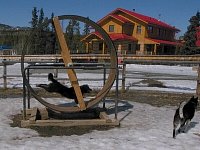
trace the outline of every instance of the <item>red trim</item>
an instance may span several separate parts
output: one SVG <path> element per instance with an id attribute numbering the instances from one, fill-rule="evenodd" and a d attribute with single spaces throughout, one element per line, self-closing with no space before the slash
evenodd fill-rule
<path id="1" fill-rule="evenodd" d="M 112 41 L 129 40 L 127 41 L 139 41 L 137 39 L 131 36 L 125 34 L 117 33 L 113 33 L 108 35 L 110 36 L 110 37 Z M 89 36 L 93 34 L 100 38 L 101 40 L 102 38 L 102 36 L 97 32 L 91 32 L 93 33 L 89 33 L 91 34 L 87 36 Z"/>
<path id="2" fill-rule="evenodd" d="M 122 17 L 115 14 L 109 14 L 97 22 L 99 24 L 106 19 L 110 17 L 111 17 L 123 23 L 132 23 L 130 21 L 125 18 Z"/>
<path id="3" fill-rule="evenodd" d="M 124 40 L 135 41 L 139 41 L 137 39 L 131 36 L 124 34 L 116 33 L 112 33 L 114 34 L 109 34 L 110 38 L 114 41 L 120 40 Z"/>
<path id="4" fill-rule="evenodd" d="M 148 39 L 151 40 L 157 43 L 161 44 L 172 45 L 176 45 L 174 46 L 178 45 L 181 46 L 182 44 L 182 43 L 174 41 L 169 41 L 156 39 Z"/>
<path id="5" fill-rule="evenodd" d="M 124 23 L 130 23 L 130 21 L 120 16 L 114 14 L 110 14 L 109 16 L 114 18 Z"/>

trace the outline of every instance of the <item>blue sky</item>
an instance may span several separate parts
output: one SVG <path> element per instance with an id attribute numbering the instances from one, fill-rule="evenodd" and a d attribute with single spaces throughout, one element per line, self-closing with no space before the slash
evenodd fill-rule
<path id="1" fill-rule="evenodd" d="M 189 24 L 188 20 L 191 16 L 196 15 L 196 13 L 200 8 L 200 0 L 0 0 L 0 23 L 7 24 L 13 26 L 30 26 L 29 21 L 30 23 L 32 17 L 31 13 L 33 9 L 33 7 L 37 7 L 38 9 L 43 8 L 45 16 L 49 17 L 53 11 L 56 16 L 63 15 L 80 15 L 86 17 L 88 17 L 94 21 L 97 21 L 106 15 L 113 10 L 120 7 L 126 9 L 130 10 L 135 9 L 139 13 L 156 18 L 160 18 L 160 20 L 165 22 L 181 30 L 181 33 L 178 34 L 181 35 L 186 31 Z"/>

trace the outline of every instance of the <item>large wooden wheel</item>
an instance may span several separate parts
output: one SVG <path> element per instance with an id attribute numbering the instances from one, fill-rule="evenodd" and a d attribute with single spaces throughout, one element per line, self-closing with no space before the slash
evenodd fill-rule
<path id="1" fill-rule="evenodd" d="M 59 20 L 71 19 L 79 21 L 85 23 L 94 28 L 96 32 L 100 33 L 110 51 L 110 70 L 109 75 L 103 87 L 97 94 L 95 97 L 86 102 L 83 101 L 83 97 L 79 87 L 78 82 L 75 71 L 72 69 L 67 69 L 67 72 L 72 86 L 74 87 L 76 95 L 78 100 L 79 106 L 68 107 L 66 106 L 60 106 L 53 104 L 47 102 L 36 93 L 29 83 L 27 78 L 26 75 L 24 66 L 25 54 L 25 50 L 23 50 L 21 58 L 21 67 L 23 79 L 25 85 L 30 92 L 32 96 L 36 99 L 42 104 L 52 110 L 60 112 L 76 112 L 84 110 L 92 107 L 97 104 L 102 100 L 103 100 L 111 88 L 116 78 L 118 64 L 117 63 L 117 54 L 114 45 L 109 36 L 99 25 L 87 18 L 81 16 L 69 15 L 64 15 L 62 16 L 54 17 L 54 18 L 47 21 L 43 24 L 48 24 L 52 23 L 54 25 L 58 40 L 61 50 L 61 55 L 63 59 L 65 66 L 68 66 L 69 63 L 72 63 L 68 47 L 65 40 L 60 24 Z"/>

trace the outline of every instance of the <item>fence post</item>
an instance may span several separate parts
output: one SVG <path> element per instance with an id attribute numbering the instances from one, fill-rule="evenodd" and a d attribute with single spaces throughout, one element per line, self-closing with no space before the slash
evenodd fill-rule
<path id="1" fill-rule="evenodd" d="M 125 85 L 126 71 L 126 63 L 123 62 L 122 73 L 122 92 L 125 92 Z"/>
<path id="2" fill-rule="evenodd" d="M 4 85 L 4 89 L 7 89 L 7 66 L 5 61 L 7 60 L 5 59 L 2 61 L 3 65 L 3 77 Z"/>
<path id="3" fill-rule="evenodd" d="M 54 77 L 57 78 L 58 76 L 58 69 L 54 69 Z"/>
<path id="4" fill-rule="evenodd" d="M 197 74 L 198 72 L 197 83 L 196 94 L 199 98 L 200 94 L 200 64 L 198 65 Z"/>
<path id="5" fill-rule="evenodd" d="M 57 78 L 58 78 L 58 69 L 54 69 L 54 77 Z M 56 63 L 60 62 L 59 61 L 56 57 L 55 62 Z"/>

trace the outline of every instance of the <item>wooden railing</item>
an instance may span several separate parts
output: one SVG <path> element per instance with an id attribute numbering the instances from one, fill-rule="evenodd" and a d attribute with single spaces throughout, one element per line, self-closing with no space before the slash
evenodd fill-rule
<path id="1" fill-rule="evenodd" d="M 179 61 L 200 61 L 200 55 L 143 55 L 139 56 L 137 55 L 118 55 L 118 58 L 122 60 L 158 60 Z M 110 56 L 107 54 L 71 54 L 72 59 L 80 59 L 84 60 L 91 59 L 110 59 Z M 52 60 L 61 59 L 61 55 L 26 55 L 25 58 L 25 60 L 39 61 L 44 60 Z M 0 60 L 7 59 L 5 60 L 20 61 L 21 59 L 21 55 L 0 55 Z"/>
<path id="2" fill-rule="evenodd" d="M 132 55 L 121 55 L 117 57 L 119 58 L 118 59 L 123 62 L 122 77 L 122 90 L 125 90 L 126 69 L 126 64 L 135 64 L 137 63 L 148 64 L 194 64 L 199 66 L 200 62 L 200 55 L 147 55 L 140 56 Z M 14 63 L 21 62 L 21 55 L 0 55 L 0 65 L 4 65 L 3 73 L 4 83 L 5 83 L 4 87 L 6 87 L 6 80 L 7 72 L 6 65 L 7 65 Z M 37 62 L 50 61 L 56 61 L 62 58 L 61 57 L 60 55 L 26 55 L 25 57 L 25 61 L 33 61 Z M 110 59 L 110 55 L 96 54 L 72 54 L 71 56 L 73 60 L 95 60 L 106 59 Z M 197 91 L 196 89 L 197 95 L 199 95 L 200 97 L 200 67 L 198 67 L 197 72 L 198 70 L 197 87 Z"/>

